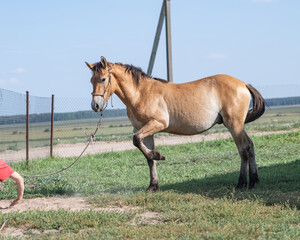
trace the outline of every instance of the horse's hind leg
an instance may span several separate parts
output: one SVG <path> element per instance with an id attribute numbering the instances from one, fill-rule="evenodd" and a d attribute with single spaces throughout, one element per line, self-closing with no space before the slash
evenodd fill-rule
<path id="1" fill-rule="evenodd" d="M 154 160 L 147 159 L 148 164 L 150 172 L 150 184 L 147 190 L 148 191 L 158 191 L 160 190 L 158 182 L 158 178 L 156 168 L 156 161 Z M 148 148 L 152 150 L 155 150 L 154 140 L 153 135 L 146 137 L 143 141 L 144 143 L 147 147 Z"/>
<path id="2" fill-rule="evenodd" d="M 242 127 L 235 127 L 231 129 L 229 129 L 233 137 L 239 152 L 241 159 L 241 164 L 240 175 L 238 183 L 236 187 L 238 189 L 240 189 L 247 186 L 247 173 L 248 163 L 249 165 L 249 179 L 250 177 L 249 189 L 250 189 L 254 188 L 255 184 L 255 183 L 259 182 L 255 157 L 254 146 L 252 141 Z"/>
<path id="3" fill-rule="evenodd" d="M 254 147 L 253 143 L 249 136 L 245 133 L 246 137 L 250 147 L 249 152 L 249 179 L 250 177 L 249 189 L 251 189 L 255 187 L 255 183 L 257 183 L 259 182 L 257 166 L 255 158 L 255 154 Z"/>

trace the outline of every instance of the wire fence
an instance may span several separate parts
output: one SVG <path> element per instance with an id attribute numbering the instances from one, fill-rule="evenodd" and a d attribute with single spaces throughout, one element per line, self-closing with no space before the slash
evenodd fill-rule
<path id="1" fill-rule="evenodd" d="M 26 95 L 13 92 L 8 90 L 0 89 L 0 114 L 1 118 L 0 129 L 1 132 L 0 137 L 0 150 L 1 158 L 5 158 L 1 156 L 6 152 L 10 153 L 14 153 L 18 150 L 25 147 L 26 121 Z"/>
<path id="2" fill-rule="evenodd" d="M 100 114 L 92 111 L 90 105 L 92 99 L 84 98 L 66 98 L 54 97 L 54 117 L 53 140 L 53 157 L 73 157 L 80 154 L 88 140 L 89 135 L 95 130 Z M 0 157 L 8 161 L 22 160 L 26 159 L 26 95 L 3 89 L 0 89 Z M 100 151 L 111 151 L 121 149 L 132 149 L 132 143 L 126 140 L 131 140 L 133 129 L 126 115 L 125 105 L 114 96 L 114 109 L 109 108 L 104 112 L 103 123 L 99 132 L 95 139 L 96 143 L 85 154 L 93 154 Z M 51 134 L 51 119 L 52 97 L 38 97 L 29 95 L 29 129 L 28 133 L 29 143 L 29 159 L 45 158 L 50 156 Z M 99 150 L 101 145 L 105 146 Z"/>

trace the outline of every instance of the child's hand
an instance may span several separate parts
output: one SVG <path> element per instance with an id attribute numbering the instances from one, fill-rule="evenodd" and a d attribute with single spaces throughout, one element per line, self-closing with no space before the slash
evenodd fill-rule
<path id="1" fill-rule="evenodd" d="M 16 199 L 10 204 L 9 208 L 10 208 L 16 205 L 22 201 L 18 199 Z"/>

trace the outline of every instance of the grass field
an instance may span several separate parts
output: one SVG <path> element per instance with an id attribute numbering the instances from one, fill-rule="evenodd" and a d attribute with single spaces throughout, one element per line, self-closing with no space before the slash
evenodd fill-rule
<path id="1" fill-rule="evenodd" d="M 84 119 L 86 120 L 59 121 L 54 123 L 54 144 L 86 142 L 87 140 L 86 135 L 94 132 L 98 121 L 98 119 Z M 104 118 L 101 128 L 101 137 L 97 137 L 96 141 L 122 140 L 129 139 L 132 135 L 132 131 L 133 129 L 127 117 L 119 117 L 115 118 Z M 0 126 L 0 151 L 11 150 L 18 150 L 25 148 L 26 126 L 23 124 L 15 124 L 13 125 L 4 125 Z M 30 125 L 29 136 L 31 148 L 37 147 L 50 146 L 50 123 L 34 123 Z"/>
<path id="2" fill-rule="evenodd" d="M 168 158 L 158 163 L 158 172 L 160 180 L 161 192 L 153 194 L 144 192 L 148 185 L 149 179 L 148 167 L 142 154 L 137 150 L 101 154 L 85 157 L 69 170 L 55 176 L 38 179 L 26 179 L 25 198 L 53 196 L 86 196 L 94 206 L 109 207 L 115 206 L 122 207 L 127 206 L 134 210 L 128 213 L 84 211 L 70 212 L 64 210 L 56 211 L 27 211 L 20 213 L 1 214 L 0 223 L 9 218 L 9 226 L 19 228 L 57 230 L 46 234 L 38 234 L 28 229 L 26 236 L 33 239 L 300 239 L 300 131 L 291 133 L 253 137 L 259 170 L 260 182 L 254 190 L 235 191 L 234 187 L 238 180 L 240 161 L 235 145 L 231 139 L 227 139 L 174 146 L 163 146 L 158 149 Z M 26 174 L 46 173 L 62 167 L 70 163 L 74 159 L 62 159 L 43 159 L 29 163 L 29 168 L 22 162 L 11 164 L 18 172 Z M 15 197 L 15 189 L 12 182 L 9 180 L 2 185 L 1 199 L 11 198 Z M 152 224 L 141 222 L 137 213 L 154 212 L 158 214 L 156 223 Z"/>
<path id="3" fill-rule="evenodd" d="M 254 122 L 246 125 L 246 131 L 265 131 L 288 130 L 298 128 L 300 127 L 300 105 L 296 105 L 294 106 L 286 106 L 267 108 L 265 113 L 261 118 Z M 91 134 L 95 129 L 98 119 L 86 119 L 88 120 L 67 121 L 55 122 L 54 135 L 54 144 L 71 143 L 86 142 L 87 140 L 86 134 Z M 119 117 L 117 118 L 103 118 L 103 123 L 101 127 L 101 134 L 96 135 L 96 141 L 120 141 L 132 139 L 132 133 L 133 129 L 131 124 L 127 117 Z M 25 147 L 25 137 L 26 133 L 24 124 L 17 125 L 6 125 L 0 126 L 0 151 L 11 150 L 19 150 Z M 35 148 L 33 147 L 50 146 L 50 123 L 34 123 L 30 125 L 30 132 L 29 136 L 30 140 L 30 147 Z M 223 125 L 217 125 L 203 134 L 228 131 Z M 163 133 L 157 135 L 167 135 L 169 134 L 164 133 Z"/>

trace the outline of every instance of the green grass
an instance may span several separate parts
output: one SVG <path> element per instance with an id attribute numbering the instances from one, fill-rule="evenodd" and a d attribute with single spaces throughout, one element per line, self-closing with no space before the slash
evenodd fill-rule
<path id="1" fill-rule="evenodd" d="M 26 237 L 37 239 L 173 239 L 300 239 L 300 131 L 292 133 L 253 137 L 259 170 L 260 182 L 254 190 L 235 191 L 234 187 L 238 180 L 240 161 L 235 145 L 231 139 L 227 139 L 174 146 L 163 146 L 158 149 L 168 158 L 158 163 L 157 167 L 160 180 L 161 192 L 153 194 L 144 193 L 149 181 L 149 169 L 143 156 L 138 150 L 100 154 L 82 158 L 75 166 L 59 175 L 37 179 L 25 179 L 25 198 L 56 196 L 66 197 L 75 195 L 86 196 L 95 207 L 127 206 L 140 208 L 131 213 L 122 213 L 85 211 L 73 212 L 63 211 L 29 211 L 1 215 L 0 222 L 9 218 L 9 226 L 27 229 L 56 229 L 57 232 L 42 234 L 27 231 Z M 40 174 L 54 171 L 71 163 L 74 159 L 57 158 L 32 161 L 27 168 L 24 162 L 11 164 L 18 172 L 26 174 Z M 2 184 L 1 199 L 14 198 L 16 193 L 15 186 L 10 179 Z M 158 212 L 157 224 L 149 224 L 139 221 L 136 212 Z"/>

